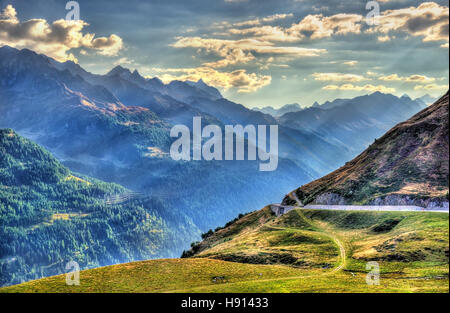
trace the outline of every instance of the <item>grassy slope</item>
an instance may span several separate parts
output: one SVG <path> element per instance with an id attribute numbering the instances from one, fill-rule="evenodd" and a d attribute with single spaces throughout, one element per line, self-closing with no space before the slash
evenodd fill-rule
<path id="1" fill-rule="evenodd" d="M 227 227 L 218 231 L 204 241 L 202 249 L 191 258 L 154 260 L 124 264 L 82 271 L 80 286 L 66 286 L 64 274 L 1 289 L 0 292 L 449 292 L 448 269 L 449 228 L 448 214 L 423 212 L 339 212 L 296 209 L 279 218 L 272 217 L 266 209 L 245 216 Z M 375 259 L 380 265 L 381 277 L 379 286 L 366 285 L 366 262 Z M 253 264 L 224 261 L 217 258 L 256 263 L 265 264 Z M 338 248 L 338 240 L 345 250 L 345 260 Z M 291 255 L 292 258 L 278 258 L 273 255 Z M 214 277 L 225 278 L 214 281 Z"/>

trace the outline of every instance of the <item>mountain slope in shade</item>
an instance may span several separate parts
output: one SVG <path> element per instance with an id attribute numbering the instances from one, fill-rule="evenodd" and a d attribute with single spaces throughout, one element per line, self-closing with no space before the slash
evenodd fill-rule
<path id="1" fill-rule="evenodd" d="M 303 168 L 280 156 L 277 171 L 271 172 L 258 172 L 258 163 L 253 161 L 231 162 L 225 160 L 214 162 L 205 161 L 187 162 L 173 161 L 169 154 L 170 144 L 176 139 L 169 136 L 173 118 L 182 116 L 187 125 L 192 125 L 192 116 L 201 115 L 203 126 L 208 122 L 207 115 L 189 104 L 180 102 L 170 97 L 138 86 L 143 82 L 138 73 L 122 68 L 117 68 L 108 75 L 95 75 L 88 73 L 76 64 L 69 62 L 63 64 L 27 49 L 19 50 L 7 47 L 0 47 L 0 128 L 9 128 L 43 146 L 59 159 L 62 163 L 73 171 L 109 182 L 114 182 L 133 190 L 163 198 L 168 206 L 172 204 L 194 220 L 193 229 L 211 227 L 225 222 L 245 207 L 255 209 L 282 196 L 285 190 L 293 189 L 299 181 L 306 182 L 319 175 L 314 171 Z M 248 109 L 224 99 L 214 100 L 203 98 L 215 104 L 229 104 L 223 111 L 237 107 L 235 112 L 248 113 Z M 256 114 L 242 115 L 240 119 L 264 120 L 265 114 L 254 112 Z M 187 245 L 191 242 L 181 236 L 180 241 Z M 187 90 L 195 90 L 193 86 L 186 85 Z M 211 117 L 220 126 L 218 118 Z M 312 151 L 313 158 L 320 154 Z M 296 174 L 286 178 L 290 172 Z"/>
<path id="2" fill-rule="evenodd" d="M 399 98 L 393 95 L 376 92 L 369 95 L 362 96 L 351 99 L 337 99 L 332 102 L 323 104 L 317 107 L 311 107 L 297 112 L 287 113 L 279 118 L 279 124 L 299 130 L 311 132 L 317 135 L 331 143 L 348 149 L 356 155 L 365 149 L 374 139 L 379 137 L 396 124 L 405 120 L 426 107 L 425 103 L 421 101 L 414 101 L 409 98 Z"/>
<path id="3" fill-rule="evenodd" d="M 418 113 L 408 120 L 394 127 L 361 154 L 341 168 L 322 178 L 305 185 L 294 191 L 298 198 L 303 204 L 354 204 L 358 203 L 379 205 L 386 204 L 394 205 L 407 204 L 417 205 L 430 208 L 437 207 L 448 207 L 449 173 L 449 126 L 448 121 L 449 107 L 448 93 L 434 104 Z M 288 195 L 282 202 L 289 203 Z"/>
<path id="4" fill-rule="evenodd" d="M 415 100 L 419 100 L 424 102 L 426 105 L 430 105 L 434 103 L 439 98 L 435 98 L 431 96 L 428 94 L 427 94 L 423 96 L 415 99 Z"/>
<path id="5" fill-rule="evenodd" d="M 0 127 L 11 128 L 48 149 L 71 170 L 106 181 L 115 182 L 136 191 L 157 193 L 179 207 L 183 206 L 186 212 L 202 230 L 225 222 L 243 209 L 256 209 L 283 196 L 284 192 L 333 170 L 366 148 L 351 149 L 313 130 L 294 129 L 293 125 L 279 125 L 279 165 L 276 172 L 259 172 L 255 162 L 175 162 L 168 155 L 170 144 L 174 139 L 169 137 L 170 128 L 177 120 L 192 126 L 192 116 L 201 115 L 204 125 L 211 121 L 217 124 L 278 124 L 271 115 L 253 111 L 240 104 L 221 98 L 201 82 L 192 85 L 177 81 L 165 85 L 156 79 L 145 79 L 136 71 L 130 71 L 122 67 L 117 67 L 107 75 L 97 75 L 86 72 L 79 66 L 71 62 L 60 63 L 26 49 L 20 50 L 7 47 L 0 47 Z M 364 141 L 377 137 L 369 133 Z M 386 103 L 387 108 L 396 103 Z M 201 92 L 200 87 L 210 92 Z"/>
<path id="6" fill-rule="evenodd" d="M 94 163 L 109 166 L 112 162 L 119 166 L 123 162 L 136 164 L 136 157 L 144 153 L 147 147 L 156 147 L 168 153 L 170 124 L 180 123 L 191 126 L 193 116 L 202 116 L 203 123 L 226 124 L 277 124 L 272 116 L 251 110 L 241 105 L 220 97 L 218 91 L 201 81 L 194 83 L 175 81 L 166 85 L 157 79 L 145 79 L 137 72 L 118 66 L 105 75 L 97 75 L 89 73 L 73 62 L 60 63 L 43 55 L 39 55 L 27 49 L 19 50 L 5 46 L 0 48 L 0 114 L 0 127 L 10 127 L 44 146 L 60 158 L 70 162 L 71 167 L 76 164 L 75 170 L 89 175 L 98 177 L 96 172 L 84 170 L 80 162 L 92 168 Z M 310 132 L 294 129 L 280 125 L 279 135 L 280 157 L 291 159 L 308 174 L 303 176 L 306 181 L 335 168 L 353 155 L 346 149 L 325 140 Z M 333 150 L 338 157 L 329 158 L 323 152 Z M 188 102 L 181 102 L 175 99 L 183 99 Z M 120 151 L 120 157 L 113 151 Z"/>

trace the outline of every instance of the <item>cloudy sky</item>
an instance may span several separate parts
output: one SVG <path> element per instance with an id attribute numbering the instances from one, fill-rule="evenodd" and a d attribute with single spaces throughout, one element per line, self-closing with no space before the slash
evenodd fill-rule
<path id="1" fill-rule="evenodd" d="M 159 76 L 165 82 L 175 79 L 188 80 L 202 80 L 220 89 L 226 97 L 249 107 L 271 105 L 275 107 L 296 102 L 304 106 L 337 98 L 347 98 L 378 91 L 400 95 L 408 93 L 412 98 L 427 94 L 438 96 L 449 88 L 449 15 L 448 0 L 429 2 L 410 0 L 379 0 L 380 16 L 366 19 L 373 7 L 366 9 L 367 1 L 317 0 L 158 0 L 143 1 L 80 0 L 80 22 L 66 21 L 66 1 L 54 0 L 0 0 L 0 44 L 32 49 L 61 61 L 72 60 L 94 73 L 105 73 L 117 64 L 137 70 L 147 77 Z"/>

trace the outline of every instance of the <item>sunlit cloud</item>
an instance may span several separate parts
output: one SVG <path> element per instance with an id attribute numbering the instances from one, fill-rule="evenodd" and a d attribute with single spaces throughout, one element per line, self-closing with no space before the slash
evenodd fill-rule
<path id="1" fill-rule="evenodd" d="M 416 74 L 408 76 L 400 76 L 397 74 L 390 74 L 392 75 L 382 76 L 378 77 L 379 80 L 386 81 L 401 81 L 415 83 L 428 83 L 432 82 L 436 80 L 435 78 L 426 76 L 424 75 L 420 75 Z"/>
<path id="2" fill-rule="evenodd" d="M 416 85 L 414 88 L 414 90 L 418 90 L 435 91 L 445 91 L 449 89 L 449 85 L 447 85 L 430 84 L 426 85 Z"/>
<path id="3" fill-rule="evenodd" d="M 391 41 L 391 37 L 387 35 L 383 36 L 378 36 L 377 39 L 379 42 L 386 42 Z"/>
<path id="4" fill-rule="evenodd" d="M 394 31 L 403 32 L 413 36 L 422 36 L 424 42 L 431 41 L 448 41 L 449 31 L 449 26 L 448 22 L 449 18 L 449 8 L 438 4 L 434 2 L 425 2 L 416 7 L 410 7 L 402 9 L 390 10 L 384 11 L 379 18 L 379 25 L 368 29 L 367 33 L 379 33 L 388 34 Z"/>
<path id="5" fill-rule="evenodd" d="M 366 80 L 370 80 L 370 79 L 363 77 L 365 76 L 354 74 L 334 73 L 315 73 L 311 75 L 313 76 L 315 80 L 320 81 L 324 81 L 345 82 L 358 82 Z"/>
<path id="6" fill-rule="evenodd" d="M 346 61 L 342 63 L 349 66 L 354 66 L 359 63 L 357 62 L 359 61 L 353 60 L 349 61 Z"/>
<path id="7" fill-rule="evenodd" d="M 254 73 L 248 73 L 243 69 L 236 70 L 229 72 L 221 72 L 209 67 L 198 67 L 196 68 L 174 68 L 176 69 L 167 68 L 169 69 L 153 68 L 154 72 L 161 73 L 157 75 L 163 82 L 167 83 L 174 80 L 187 81 L 197 81 L 201 79 L 206 83 L 212 86 L 226 90 L 232 88 L 236 88 L 239 93 L 247 93 L 254 92 L 261 88 L 270 84 L 272 78 L 268 75 L 262 75 Z"/>
<path id="8" fill-rule="evenodd" d="M 342 85 L 328 85 L 323 87 L 322 89 L 325 90 L 329 90 L 350 91 L 363 91 L 374 92 L 378 91 L 384 93 L 393 93 L 395 92 L 395 88 L 390 88 L 383 85 L 373 86 L 375 85 L 367 84 L 363 86 L 359 86 L 351 84 L 344 84 Z"/>
<path id="9" fill-rule="evenodd" d="M 402 32 L 412 36 L 419 36 L 423 37 L 423 41 L 448 41 L 448 28 L 449 8 L 433 2 L 425 2 L 416 7 L 383 11 L 378 19 L 380 25 L 368 27 L 365 22 L 365 16 L 357 14 L 340 13 L 335 15 L 325 16 L 322 14 L 310 14 L 297 23 L 285 28 L 278 26 L 263 25 L 259 27 L 257 22 L 252 23 L 249 21 L 241 23 L 240 26 L 253 26 L 248 28 L 229 28 L 228 33 L 235 35 L 241 35 L 250 36 L 263 40 L 277 42 L 299 42 L 306 39 L 313 40 L 328 38 L 339 35 L 358 34 L 366 33 L 383 34 L 377 37 L 377 41 L 384 42 L 392 40 L 396 36 L 389 36 L 393 32 Z"/>
<path id="10" fill-rule="evenodd" d="M 50 24 L 44 19 L 32 19 L 25 21 L 19 21 L 15 8 L 11 5 L 7 5 L 0 13 L 0 45 L 7 45 L 18 48 L 28 48 L 40 53 L 45 54 L 59 61 L 65 61 L 70 60 L 77 61 L 76 57 L 70 51 L 71 49 L 78 48 L 90 49 L 101 55 L 110 56 L 117 55 L 118 51 L 123 47 L 122 39 L 118 36 L 113 34 L 108 37 L 95 37 L 95 34 L 87 33 L 82 33 L 83 28 L 89 24 L 83 21 L 69 21 L 62 19 L 55 21 Z"/>
<path id="11" fill-rule="evenodd" d="M 237 64 L 245 64 L 255 59 L 254 53 L 266 55 L 288 55 L 295 58 L 308 57 L 317 57 L 326 52 L 326 49 L 314 49 L 298 47 L 291 47 L 277 46 L 270 42 L 253 39 L 231 40 L 195 37 L 179 37 L 177 40 L 172 46 L 176 48 L 194 48 L 202 50 L 207 53 L 213 53 L 223 59 L 217 61 L 205 63 L 202 65 L 217 68 Z"/>
<path id="12" fill-rule="evenodd" d="M 288 14 L 276 14 L 261 18 L 258 18 L 241 22 L 234 23 L 233 26 L 238 27 L 247 26 L 251 26 L 260 25 L 264 23 L 274 22 L 275 21 L 293 17 L 293 16 L 292 12 Z"/>
<path id="13" fill-rule="evenodd" d="M 113 65 L 130 65 L 134 64 L 134 60 L 131 60 L 126 57 L 123 57 L 113 62 Z"/>

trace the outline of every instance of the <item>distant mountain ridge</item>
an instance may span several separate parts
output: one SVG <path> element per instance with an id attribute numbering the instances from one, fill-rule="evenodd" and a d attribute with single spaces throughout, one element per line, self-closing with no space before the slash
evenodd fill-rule
<path id="1" fill-rule="evenodd" d="M 434 102 L 438 100 L 438 98 L 433 97 L 428 94 L 427 94 L 423 96 L 415 99 L 415 100 L 419 100 L 424 102 L 426 105 L 430 105 L 434 103 Z"/>
<path id="2" fill-rule="evenodd" d="M 174 81 L 166 85 L 162 84 L 157 78 L 145 79 L 136 72 L 118 66 L 105 75 L 98 75 L 89 73 L 73 62 L 60 63 L 54 60 L 26 49 L 18 50 L 4 46 L 0 50 L 3 62 L 0 61 L 3 83 L 0 87 L 1 101 L 5 119 L 0 118 L 0 127 L 13 127 L 45 146 L 57 155 L 69 161 L 76 158 L 77 154 L 88 152 L 88 157 L 93 157 L 90 149 L 83 148 L 94 140 L 90 137 L 66 151 L 67 136 L 86 137 L 89 126 L 99 130 L 108 125 L 108 130 L 102 130 L 103 134 L 100 140 L 92 145 L 98 150 L 104 149 L 103 144 L 114 138 L 120 138 L 118 150 L 133 156 L 144 152 L 139 147 L 155 146 L 168 153 L 169 140 L 167 126 L 175 124 L 184 124 L 191 128 L 193 116 L 200 116 L 205 124 L 273 125 L 278 123 L 272 116 L 251 110 L 241 105 L 220 97 L 218 91 L 201 81 L 194 83 Z M 345 150 L 310 133 L 280 125 L 280 157 L 292 159 L 307 172 L 306 179 L 316 176 L 322 168 L 331 169 L 345 159 Z M 35 119 L 43 110 L 59 112 L 51 119 Z M 339 152 L 342 158 L 327 159 L 322 151 L 331 149 Z M 135 136 L 137 131 L 147 133 L 139 135 L 139 139 L 126 136 Z M 111 161 L 116 163 L 126 161 L 115 157 Z M 33 92 L 33 105 L 27 93 Z M 300 149 L 304 150 L 304 154 L 292 153 Z M 46 103 L 46 108 L 40 107 L 40 103 Z M 303 138 L 306 144 L 296 141 Z M 153 140 L 146 140 L 150 133 Z M 70 110 L 64 107 L 70 103 Z M 110 158 L 102 158 L 101 163 Z M 98 175 L 90 171 L 88 175 Z M 88 125 L 86 115 L 90 116 Z M 110 123 L 120 117 L 118 122 Z M 85 171 L 82 167 L 75 170 Z M 153 115 L 150 119 L 144 115 Z"/>
<path id="3" fill-rule="evenodd" d="M 362 151 L 376 138 L 380 136 L 397 123 L 407 119 L 427 106 L 425 103 L 419 100 L 415 101 L 408 98 L 399 98 L 393 95 L 376 92 L 369 95 L 361 96 L 351 99 L 337 99 L 332 102 L 328 102 L 316 107 L 310 107 L 298 112 L 290 113 L 285 114 L 279 118 L 279 123 L 293 128 L 314 133 L 329 142 L 345 147 L 356 154 Z"/>
<path id="4" fill-rule="evenodd" d="M 201 81 L 197 87 L 209 91 L 195 92 L 198 88 L 179 82 L 170 86 L 184 85 L 186 89 L 177 92 L 186 96 L 185 90 L 200 96 L 188 97 L 192 103 L 181 102 L 169 96 L 139 86 L 140 82 L 161 85 L 157 80 L 142 80 L 137 71 L 133 72 L 118 67 L 109 75 L 96 75 L 87 72 L 73 62 L 61 63 L 27 49 L 19 50 L 3 46 L 0 50 L 0 127 L 12 129 L 43 146 L 73 171 L 109 182 L 115 182 L 135 191 L 159 195 L 167 203 L 175 203 L 184 209 L 186 214 L 193 218 L 196 226 L 202 228 L 221 223 L 238 213 L 242 206 L 256 207 L 283 194 L 283 189 L 294 187 L 294 177 L 287 179 L 278 173 L 296 173 L 296 178 L 306 182 L 318 173 L 306 164 L 302 168 L 284 156 L 280 156 L 277 172 L 263 173 L 258 171 L 256 161 L 231 162 L 221 161 L 176 162 L 169 157 L 170 144 L 176 139 L 170 137 L 170 129 L 176 122 L 192 127 L 193 116 L 200 116 L 204 124 L 213 123 L 223 127 L 223 122 L 266 124 L 270 116 L 255 112 L 223 98 L 215 100 L 217 96 Z M 237 198 L 238 190 L 266 190 L 263 199 L 256 194 L 247 196 L 244 192 Z M 204 105 L 206 109 L 210 103 L 219 117 L 213 116 L 197 108 Z M 332 146 L 322 141 L 320 150 Z M 310 154 L 317 154 L 314 144 Z M 211 211 L 208 206 L 215 206 L 215 210 Z"/>
<path id="5" fill-rule="evenodd" d="M 392 205 L 417 205 L 430 208 L 443 207 L 448 209 L 449 173 L 449 126 L 448 122 L 449 110 L 449 92 L 435 103 L 388 131 L 385 135 L 378 139 L 361 154 L 337 170 L 321 178 L 294 190 L 298 198 L 303 204 L 359 204 Z M 291 203 L 290 197 L 286 196 L 282 203 Z"/>
<path id="6" fill-rule="evenodd" d="M 287 104 L 283 106 L 280 108 L 276 109 L 270 106 L 267 106 L 260 109 L 261 108 L 254 107 L 253 110 L 261 112 L 272 115 L 274 117 L 279 117 L 286 113 L 302 111 L 302 107 L 297 103 L 292 103 L 294 104 Z"/>
<path id="7" fill-rule="evenodd" d="M 168 155 L 169 147 L 173 140 L 169 135 L 171 125 L 180 123 L 191 127 L 193 116 L 201 116 L 204 124 L 279 125 L 279 146 L 280 170 L 289 167 L 293 177 L 276 185 L 276 193 L 281 192 L 296 180 L 306 182 L 334 169 L 364 149 L 371 141 L 403 118 L 419 111 L 424 104 L 388 95 L 374 94 L 349 100 L 347 104 L 326 111 L 314 108 L 286 114 L 277 119 L 268 114 L 257 112 L 221 97 L 219 92 L 201 81 L 195 83 L 175 81 L 165 85 L 157 78 L 145 79 L 139 73 L 117 66 L 105 75 L 92 74 L 70 61 L 61 63 L 27 49 L 19 50 L 5 46 L 0 49 L 0 127 L 10 127 L 47 148 L 73 170 L 104 180 L 116 182 L 134 190 L 163 189 L 158 182 L 172 183 L 178 186 L 180 182 L 173 182 L 173 176 L 181 178 L 178 166 L 222 170 L 222 166 L 217 163 L 187 164 L 181 165 L 171 161 Z M 248 171 L 240 168 L 243 164 L 227 163 L 227 175 L 237 174 L 234 179 Z M 368 103 L 363 110 L 357 110 L 361 99 Z M 346 119 L 333 124 L 330 119 L 341 116 Z M 387 120 L 381 118 L 390 112 L 394 112 Z M 381 114 L 376 102 L 383 103 Z M 159 152 L 150 155 L 149 150 Z M 268 201 L 260 199 L 262 205 Z M 323 117 L 317 118 L 317 111 Z M 350 114 L 353 110 L 359 114 Z M 397 103 L 404 103 L 400 108 Z"/>

